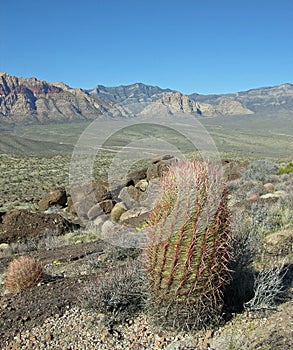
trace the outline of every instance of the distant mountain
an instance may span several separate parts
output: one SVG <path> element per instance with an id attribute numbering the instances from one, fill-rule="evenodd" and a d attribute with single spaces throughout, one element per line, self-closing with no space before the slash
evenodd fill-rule
<path id="1" fill-rule="evenodd" d="M 253 114 L 253 112 L 247 108 L 242 104 L 238 101 L 226 99 L 222 99 L 217 103 L 214 104 L 195 101 L 190 97 L 179 92 L 165 93 L 162 98 L 159 99 L 146 108 L 140 113 L 144 114 L 157 113 L 160 111 L 165 113 L 174 114 L 179 112 L 186 113 L 193 115 L 210 117 L 210 116 L 233 115 L 240 115 Z"/>
<path id="2" fill-rule="evenodd" d="M 151 86 L 140 83 L 130 85 L 126 86 L 110 87 L 106 87 L 102 85 L 97 85 L 93 90 L 88 90 L 91 96 L 95 98 L 97 97 L 116 103 L 124 105 L 145 102 L 154 102 L 162 97 L 166 94 L 173 91 L 169 89 L 162 89 L 156 86 Z"/>
<path id="3" fill-rule="evenodd" d="M 4 122 L 25 123 L 76 120 L 89 119 L 93 119 L 104 113 L 109 107 L 109 102 L 91 98 L 89 93 L 81 89 L 74 89 L 62 83 L 48 83 L 45 81 L 32 78 L 25 79 L 12 76 L 4 73 L 0 73 L 0 121 Z"/>
<path id="4" fill-rule="evenodd" d="M 110 87 L 98 85 L 93 90 L 85 90 L 78 88 L 72 88 L 62 83 L 51 83 L 33 78 L 19 78 L 0 72 L 0 123 L 46 123 L 50 122 L 90 120 L 98 118 L 122 118 L 140 115 L 155 115 L 161 112 L 171 114 L 182 112 L 197 116 L 209 117 L 213 116 L 246 115 L 257 113 L 273 114 L 277 117 L 278 113 L 293 113 L 293 84 L 287 84 L 250 90 L 231 94 L 215 95 L 202 95 L 194 93 L 188 96 L 173 90 L 138 83 L 126 86 Z"/>
<path id="5" fill-rule="evenodd" d="M 141 83 L 126 86 L 108 87 L 100 85 L 89 91 L 89 92 L 93 98 L 101 98 L 116 103 L 131 107 L 136 104 L 142 104 L 145 109 L 141 111 L 142 115 L 152 114 L 161 112 L 171 114 L 179 112 L 187 113 L 196 115 L 211 116 L 225 115 L 246 114 L 252 114 L 253 112 L 247 108 L 246 108 L 239 102 L 232 99 L 222 99 L 214 104 L 197 102 L 193 98 L 176 91 L 168 89 L 162 89 L 156 86 L 149 86 Z"/>
<path id="6" fill-rule="evenodd" d="M 189 97 L 194 101 L 201 103 L 205 103 L 214 105 L 218 105 L 223 103 L 223 101 L 234 101 L 239 103 L 255 113 L 278 112 L 286 111 L 293 112 L 293 84 L 286 83 L 278 86 L 258 88 L 231 94 L 215 95 L 209 95 L 191 94 Z"/>

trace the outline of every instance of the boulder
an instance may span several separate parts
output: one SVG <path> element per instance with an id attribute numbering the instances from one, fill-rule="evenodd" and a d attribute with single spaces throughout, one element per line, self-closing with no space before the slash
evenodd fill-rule
<path id="1" fill-rule="evenodd" d="M 149 180 L 160 177 L 162 176 L 164 172 L 168 171 L 169 168 L 173 165 L 177 163 L 177 158 L 172 157 L 172 158 L 157 160 L 150 165 L 147 170 L 147 180 Z"/>
<path id="2" fill-rule="evenodd" d="M 72 208 L 74 208 L 76 214 L 79 218 L 83 220 L 87 220 L 88 218 L 88 213 L 93 206 L 94 206 L 93 203 L 85 201 L 83 201 L 74 203 L 73 204 Z"/>
<path id="3" fill-rule="evenodd" d="M 140 190 L 133 186 L 128 186 L 130 187 L 124 187 L 120 192 L 118 198 L 122 201 L 123 201 L 126 206 L 127 209 L 131 209 L 131 208 L 139 206 L 140 201 L 141 201 L 145 200 L 147 196 L 145 192 L 140 191 Z"/>
<path id="4" fill-rule="evenodd" d="M 68 212 L 73 215 L 77 215 L 75 207 L 71 196 L 68 196 L 67 199 L 67 209 L 66 207 L 67 212 Z"/>
<path id="5" fill-rule="evenodd" d="M 145 179 L 141 179 L 143 180 L 138 181 L 135 186 L 135 188 L 139 189 L 140 191 L 145 192 L 147 189 L 148 185 L 148 181 Z"/>
<path id="6" fill-rule="evenodd" d="M 150 165 L 147 170 L 147 180 L 149 180 L 159 177 L 158 168 L 158 167 L 157 163 Z"/>
<path id="7" fill-rule="evenodd" d="M 120 217 L 120 218 L 119 222 L 122 224 L 134 227 L 139 227 L 142 223 L 146 221 L 149 215 L 149 211 L 148 209 L 143 207 L 141 207 L 137 208 L 131 209 L 123 213 Z"/>
<path id="8" fill-rule="evenodd" d="M 147 176 L 147 168 L 142 168 L 144 169 L 137 170 L 132 172 L 127 175 L 126 180 L 126 186 L 135 185 L 141 180 L 146 178 Z"/>
<path id="9" fill-rule="evenodd" d="M 38 204 L 39 208 L 40 211 L 44 211 L 51 207 L 52 206 L 61 205 L 59 206 L 63 207 L 65 206 L 67 202 L 67 198 L 66 191 L 64 188 L 60 187 L 53 190 L 42 198 L 39 202 Z"/>
<path id="10" fill-rule="evenodd" d="M 165 155 L 163 156 L 162 156 L 155 158 L 152 160 L 152 164 L 155 164 L 161 161 L 173 160 L 175 159 L 175 157 L 171 155 Z"/>
<path id="11" fill-rule="evenodd" d="M 102 226 L 105 222 L 106 220 L 107 222 L 107 217 L 104 215 L 100 215 L 102 216 L 98 216 L 93 222 L 94 226 L 95 226 L 99 228 L 103 227 Z"/>
<path id="12" fill-rule="evenodd" d="M 112 210 L 110 214 L 110 219 L 115 222 L 118 222 L 122 214 L 127 211 L 127 209 L 124 203 L 122 202 L 118 203 L 116 203 Z"/>
<path id="13" fill-rule="evenodd" d="M 79 228 L 79 225 L 70 222 L 58 214 L 47 214 L 39 212 L 31 212 L 28 210 L 13 210 L 5 213 L 2 217 L 2 221 L 0 224 L 0 243 L 9 243 L 14 242 L 25 239 L 30 237 L 41 236 L 48 232 L 56 235 L 60 235 L 64 234 L 69 231 Z"/>
<path id="14" fill-rule="evenodd" d="M 105 200 L 99 203 L 100 206 L 105 214 L 109 214 L 112 210 L 115 204 L 116 203 L 112 200 L 109 199 Z"/>
<path id="15" fill-rule="evenodd" d="M 266 236 L 263 240 L 263 246 L 266 252 L 271 255 L 278 256 L 278 255 L 283 256 L 290 254 L 293 250 L 293 231 L 292 229 L 290 230 L 284 230 L 276 232 L 273 233 Z"/>
<path id="16" fill-rule="evenodd" d="M 73 186 L 71 189 L 71 195 L 74 201 L 77 202 L 87 201 L 91 203 L 92 204 L 91 206 L 95 205 L 97 202 L 101 202 L 105 200 L 110 199 L 112 198 L 107 181 L 103 180 L 91 180 L 91 181 L 78 185 Z"/>
<path id="17" fill-rule="evenodd" d="M 87 215 L 88 219 L 92 221 L 93 220 L 99 216 L 103 214 L 103 211 L 100 205 L 98 204 L 94 205 L 92 208 L 91 207 L 87 213 Z"/>

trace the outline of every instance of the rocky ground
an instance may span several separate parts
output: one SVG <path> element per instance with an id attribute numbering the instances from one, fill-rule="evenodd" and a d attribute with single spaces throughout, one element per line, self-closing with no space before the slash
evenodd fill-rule
<path id="1" fill-rule="evenodd" d="M 286 296 L 272 307 L 259 310 L 249 310 L 230 312 L 221 327 L 186 333 L 163 330 L 153 326 L 148 316 L 148 310 L 141 308 L 134 313 L 124 315 L 123 320 L 117 323 L 111 322 L 109 314 L 104 313 L 89 304 L 89 293 L 94 293 L 93 285 L 104 279 L 110 271 L 115 271 L 131 262 L 140 260 L 141 250 L 132 248 L 118 248 L 100 239 L 97 231 L 90 231 L 82 226 L 76 230 L 77 220 L 73 220 L 75 214 L 67 197 L 65 202 L 63 189 L 56 189 L 41 200 L 39 204 L 42 208 L 37 214 L 19 210 L 3 213 L 0 218 L 0 309 L 0 341 L 1 349 L 175 349 L 221 350 L 236 349 L 272 349 L 277 350 L 293 348 L 292 255 L 293 232 L 292 227 L 292 210 L 290 192 L 293 177 L 282 177 L 282 182 L 273 174 L 269 180 L 240 179 L 239 166 L 228 162 L 226 166 L 231 193 L 230 206 L 236 213 L 248 213 L 266 232 L 262 241 L 261 252 L 253 262 L 255 269 L 262 269 L 266 266 L 279 266 L 284 263 L 288 271 L 283 283 L 286 288 Z M 16 294 L 9 294 L 5 289 L 4 283 L 6 270 L 11 261 L 23 254 L 39 258 L 45 265 L 45 277 L 36 287 L 30 288 Z M 149 169 L 131 174 L 119 194 L 121 203 L 126 190 L 131 192 L 133 196 L 142 195 L 148 182 L 157 176 L 166 164 L 161 160 L 152 164 Z M 104 202 L 103 210 L 112 221 L 120 222 L 121 216 L 137 224 L 146 217 L 139 212 L 133 213 L 127 206 L 114 218 L 113 210 L 116 205 L 104 184 L 94 184 L 94 192 L 100 203 Z M 81 206 L 79 210 L 84 213 L 86 221 L 90 219 L 96 220 L 102 212 L 93 207 L 85 208 Z M 44 224 L 46 218 L 47 226 L 52 232 L 55 227 L 55 235 L 39 237 L 36 230 L 29 230 L 28 227 L 37 228 Z M 245 185 L 245 196 L 239 189 Z"/>

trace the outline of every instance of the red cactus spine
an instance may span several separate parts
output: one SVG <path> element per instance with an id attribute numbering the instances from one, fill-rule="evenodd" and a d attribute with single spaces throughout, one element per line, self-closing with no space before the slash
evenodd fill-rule
<path id="1" fill-rule="evenodd" d="M 43 274 L 44 265 L 39 261 L 41 260 L 27 256 L 22 256 L 12 261 L 7 270 L 5 283 L 6 287 L 9 292 L 16 293 L 24 289 L 37 285 L 41 281 Z"/>
<path id="2" fill-rule="evenodd" d="M 205 162 L 194 161 L 192 162 L 181 162 L 174 166 L 162 179 L 162 199 L 153 210 L 149 219 L 149 244 L 146 250 L 146 258 L 147 272 L 151 296 L 158 301 L 169 303 L 173 301 L 185 303 L 206 304 L 217 306 L 221 305 L 221 290 L 223 286 L 229 279 L 230 244 L 229 221 L 229 213 L 227 203 L 227 193 L 217 167 Z"/>

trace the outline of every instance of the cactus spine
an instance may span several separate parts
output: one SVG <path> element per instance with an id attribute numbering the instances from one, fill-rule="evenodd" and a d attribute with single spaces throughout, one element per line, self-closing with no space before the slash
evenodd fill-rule
<path id="1" fill-rule="evenodd" d="M 149 218 L 149 244 L 146 250 L 146 257 L 147 273 L 150 289 L 150 299 L 162 307 L 168 305 L 167 309 L 173 310 L 171 316 L 173 323 L 180 322 L 180 312 L 185 313 L 185 328 L 198 328 L 210 322 L 213 317 L 212 313 L 219 309 L 221 305 L 221 290 L 229 279 L 229 273 L 228 264 L 230 260 L 230 246 L 229 219 L 227 203 L 227 193 L 217 167 L 205 162 L 194 161 L 190 162 L 180 162 L 162 177 L 162 198 L 152 212 Z M 161 323 L 159 307 L 157 311 L 158 315 L 157 320 Z M 168 312 L 164 311 L 165 319 Z M 186 322 L 186 316 L 191 320 Z M 195 312 L 188 312 L 188 308 Z"/>
<path id="2" fill-rule="evenodd" d="M 5 280 L 6 287 L 9 292 L 16 293 L 21 291 L 27 288 L 37 285 L 41 280 L 43 276 L 44 267 L 40 260 L 32 257 L 26 256 L 21 256 L 11 262 L 7 270 L 6 275 L 6 282 Z"/>

